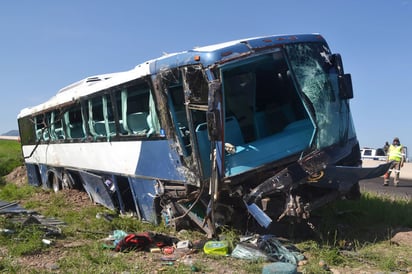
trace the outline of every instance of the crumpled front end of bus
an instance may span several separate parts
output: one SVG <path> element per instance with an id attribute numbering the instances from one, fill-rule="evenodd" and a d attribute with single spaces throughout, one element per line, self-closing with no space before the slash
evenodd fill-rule
<path id="1" fill-rule="evenodd" d="M 278 225 L 282 223 L 294 223 L 310 219 L 312 211 L 338 199 L 356 199 L 360 197 L 359 184 L 360 180 L 381 176 L 388 170 L 391 163 L 386 163 L 374 168 L 364 168 L 357 166 L 341 165 L 355 156 L 350 153 L 342 158 L 346 151 L 345 146 L 331 146 L 321 150 L 314 150 L 303 157 L 276 169 L 273 165 L 251 172 L 213 183 L 213 177 L 203 185 L 201 189 L 194 189 L 186 194 L 185 198 L 176 196 L 175 199 L 168 199 L 169 203 L 164 203 L 162 215 L 166 223 L 178 229 L 185 226 L 202 228 L 209 237 L 213 237 L 219 227 L 231 227 L 245 232 L 262 231 L 270 232 L 277 229 Z"/>
<path id="2" fill-rule="evenodd" d="M 389 168 L 391 163 L 386 163 L 374 168 L 366 168 L 350 166 L 343 166 L 333 165 L 334 157 L 338 156 L 339 148 L 332 147 L 322 150 L 314 151 L 298 161 L 293 163 L 267 179 L 254 188 L 244 196 L 244 201 L 249 212 L 261 226 L 268 228 L 272 222 L 272 217 L 279 221 L 285 217 L 290 217 L 302 219 L 308 219 L 313 210 L 342 197 L 353 199 L 359 198 L 360 194 L 359 189 L 359 181 L 365 179 L 377 177 L 383 175 Z M 273 210 L 269 214 L 265 214 L 272 199 L 276 199 L 283 196 L 284 202 L 283 207 Z"/>

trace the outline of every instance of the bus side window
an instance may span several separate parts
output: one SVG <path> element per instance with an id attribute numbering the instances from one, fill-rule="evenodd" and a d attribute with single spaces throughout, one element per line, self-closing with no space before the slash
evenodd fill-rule
<path id="1" fill-rule="evenodd" d="M 116 135 L 116 128 L 115 121 L 112 104 L 111 100 L 109 95 L 104 95 L 102 99 L 103 107 L 103 112 L 105 124 L 106 131 L 107 135 L 112 136 Z"/>
<path id="2" fill-rule="evenodd" d="M 45 130 L 46 130 L 44 121 L 43 114 L 39 114 L 41 115 L 37 115 L 34 119 L 35 119 L 35 123 L 36 141 L 44 140 L 43 139 L 43 135 Z"/>
<path id="3" fill-rule="evenodd" d="M 68 140 L 69 139 L 84 138 L 85 136 L 85 131 L 83 123 L 83 118 L 82 118 L 80 106 L 79 106 L 72 109 L 71 109 L 64 114 L 64 121 L 66 128 L 66 132 Z"/>
<path id="4" fill-rule="evenodd" d="M 102 96 L 99 96 L 88 100 L 89 121 L 88 121 L 91 134 L 95 137 L 104 137 L 104 136 L 108 137 L 116 135 L 116 129 L 113 112 L 111 101 L 107 94 Z"/>
<path id="5" fill-rule="evenodd" d="M 50 136 L 53 141 L 64 139 L 65 139 L 65 130 L 64 130 L 61 116 L 58 111 L 54 111 L 52 112 L 47 114 L 49 118 L 49 124 Z"/>
<path id="6" fill-rule="evenodd" d="M 65 129 L 64 126 L 63 119 L 60 114 L 57 118 L 55 114 L 55 134 L 58 140 L 59 139 L 66 139 Z"/>
<path id="7" fill-rule="evenodd" d="M 135 135 L 148 137 L 153 134 L 160 132 L 159 122 L 156 113 L 155 104 L 151 103 L 153 99 L 150 94 L 150 90 L 147 84 L 141 84 L 139 85 L 132 86 L 122 90 L 116 94 L 116 101 L 121 114 L 121 119 L 119 122 L 121 126 L 121 132 L 125 135 Z"/>

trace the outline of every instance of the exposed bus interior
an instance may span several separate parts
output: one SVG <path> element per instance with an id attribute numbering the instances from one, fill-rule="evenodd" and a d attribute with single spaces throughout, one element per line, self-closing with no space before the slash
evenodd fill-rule
<path id="1" fill-rule="evenodd" d="M 315 128 L 296 88 L 285 60 L 280 51 L 272 54 L 253 58 L 235 66 L 223 67 L 222 74 L 225 103 L 225 142 L 234 146 L 234 150 L 226 152 L 225 163 L 225 176 L 232 176 L 267 163 L 272 162 L 303 151 L 309 147 Z"/>
<path id="2" fill-rule="evenodd" d="M 112 94 L 108 93 L 99 94 L 82 100 L 68 107 L 63 107 L 56 110 L 44 112 L 40 113 L 33 117 L 35 128 L 35 138 L 37 142 L 42 143 L 73 141 L 80 140 L 87 141 L 105 141 L 110 140 L 117 136 L 142 137 L 149 137 L 160 133 L 160 126 L 156 112 L 154 101 L 147 84 L 139 84 L 130 86 Z"/>
<path id="3" fill-rule="evenodd" d="M 225 176 L 232 176 L 303 151 L 309 147 L 314 134 L 315 128 L 293 81 L 287 65 L 280 52 L 273 54 L 261 56 L 236 65 L 223 67 L 221 76 L 224 96 L 225 111 L 224 130 L 225 155 L 223 156 L 225 165 Z M 210 149 L 206 123 L 195 125 L 204 172 L 209 176 L 210 164 Z"/>

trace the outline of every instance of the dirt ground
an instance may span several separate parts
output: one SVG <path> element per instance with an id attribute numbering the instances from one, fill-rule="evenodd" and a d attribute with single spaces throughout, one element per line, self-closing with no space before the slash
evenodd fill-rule
<path id="1" fill-rule="evenodd" d="M 82 208 L 86 205 L 93 204 L 86 192 L 73 189 L 64 189 L 61 190 L 69 204 L 70 204 L 72 208 Z M 6 181 L 14 183 L 19 186 L 27 184 L 27 175 L 26 170 L 24 166 L 20 166 L 13 170 L 12 172 L 5 176 Z M 40 192 L 35 194 L 35 200 L 47 200 L 50 195 L 46 192 Z M 21 204 L 24 208 L 24 201 L 20 201 L 23 203 Z"/>
<path id="2" fill-rule="evenodd" d="M 32 269 L 52 271 L 58 269 L 57 261 L 65 254 L 65 248 L 70 247 L 85 245 L 85 240 L 77 243 L 72 241 L 68 241 L 66 242 L 63 240 L 50 251 L 32 255 L 23 256 L 19 258 L 19 264 L 29 267 Z M 86 192 L 73 189 L 66 189 L 61 191 L 72 208 L 80 208 L 93 203 Z M 5 177 L 6 182 L 12 182 L 20 186 L 27 184 L 27 176 L 25 167 L 23 166 L 17 168 Z M 396 244 L 405 244 L 412 247 L 412 231 L 400 231 L 390 240 Z M 365 274 L 370 273 L 378 273 L 379 271 L 375 269 L 359 269 L 337 268 L 335 269 L 330 269 L 330 272 L 335 274 L 348 273 L 356 274 L 361 273 Z M 34 200 L 45 200 L 49 199 L 49 194 L 46 192 L 40 192 L 35 194 Z M 230 264 L 226 265 L 216 265 L 216 269 L 220 269 L 219 273 L 231 273 Z M 7 256 L 5 249 L 0 247 L 0 258 Z M 237 259 L 228 257 L 227 262 Z M 24 201 L 21 201 L 21 206 L 24 207 Z M 207 264 L 216 263 L 209 261 Z"/>

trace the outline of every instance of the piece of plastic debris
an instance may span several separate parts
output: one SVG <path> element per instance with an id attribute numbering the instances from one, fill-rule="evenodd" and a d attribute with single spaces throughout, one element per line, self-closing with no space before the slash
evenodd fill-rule
<path id="1" fill-rule="evenodd" d="M 167 246 L 163 247 L 161 251 L 162 251 L 163 254 L 168 255 L 173 254 L 174 252 L 174 247 L 170 246 Z"/>
<path id="2" fill-rule="evenodd" d="M 257 243 L 258 248 L 264 252 L 274 261 L 279 261 L 294 264 L 292 265 L 297 265 L 299 260 L 303 259 L 304 257 L 300 252 L 296 251 L 291 251 L 287 248 L 273 235 L 267 234 L 269 235 L 265 235 L 259 236 Z"/>
<path id="3" fill-rule="evenodd" d="M 159 248 L 150 248 L 150 252 L 153 253 L 161 253 L 161 249 Z"/>
<path id="4" fill-rule="evenodd" d="M 126 236 L 129 234 L 122 230 L 114 230 L 113 232 L 113 236 L 114 240 L 121 240 Z"/>
<path id="5" fill-rule="evenodd" d="M 10 234 L 14 233 L 14 230 L 8 229 L 2 229 L 4 228 L 0 229 L 0 232 L 6 234 Z"/>
<path id="6" fill-rule="evenodd" d="M 210 241 L 206 242 L 203 248 L 203 249 L 206 254 L 215 255 L 227 255 L 229 251 L 229 246 L 227 241 Z"/>
<path id="7" fill-rule="evenodd" d="M 255 245 L 246 243 L 238 243 L 233 251 L 232 250 L 231 256 L 235 258 L 255 261 L 260 260 L 264 260 L 264 261 L 268 260 L 268 256 L 256 247 Z"/>
<path id="8" fill-rule="evenodd" d="M 280 262 L 273 262 L 275 263 L 268 264 L 264 266 L 262 270 L 262 274 L 295 274 L 297 273 L 297 269 L 296 265 L 290 263 Z"/>
<path id="9" fill-rule="evenodd" d="M 51 245 L 52 243 L 52 241 L 48 239 L 42 239 L 42 243 L 43 243 L 47 245 Z"/>
<path id="10" fill-rule="evenodd" d="M 181 241 L 177 242 L 176 247 L 176 249 L 183 249 L 190 248 L 192 247 L 192 243 L 188 240 L 183 240 L 185 241 Z"/>

